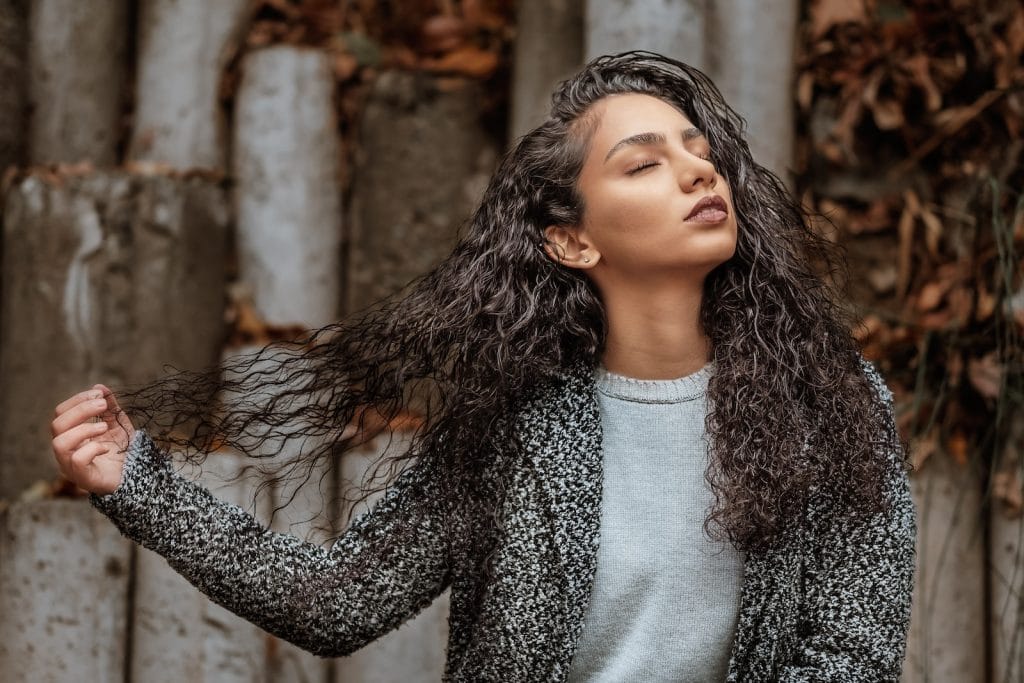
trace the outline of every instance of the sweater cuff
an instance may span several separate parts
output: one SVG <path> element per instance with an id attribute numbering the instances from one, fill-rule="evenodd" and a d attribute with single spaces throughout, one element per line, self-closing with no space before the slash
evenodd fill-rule
<path id="1" fill-rule="evenodd" d="M 129 444 L 126 453 L 121 482 L 116 490 L 108 494 L 99 495 L 94 493 L 89 493 L 89 500 L 92 505 L 109 517 L 117 517 L 138 502 L 138 498 L 159 489 L 159 480 L 171 472 L 170 458 L 160 450 L 144 430 L 138 428 Z"/>

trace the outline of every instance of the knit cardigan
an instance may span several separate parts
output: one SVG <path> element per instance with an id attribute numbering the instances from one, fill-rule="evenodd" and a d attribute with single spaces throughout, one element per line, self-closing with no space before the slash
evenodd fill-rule
<path id="1" fill-rule="evenodd" d="M 577 368 L 545 386 L 514 416 L 520 456 L 502 486 L 501 514 L 472 505 L 491 488 L 481 481 L 457 504 L 439 494 L 438 479 L 417 462 L 407 468 L 372 508 L 358 517 L 329 549 L 268 529 L 242 509 L 214 498 L 206 489 L 176 474 L 167 455 L 140 429 L 130 446 L 121 485 L 114 493 L 90 499 L 125 535 L 164 556 L 170 565 L 216 602 L 274 634 L 326 658 L 349 654 L 407 621 L 450 587 L 449 634 L 444 682 L 565 681 L 581 633 L 596 566 L 602 484 L 601 424 L 591 369 Z M 802 523 L 786 529 L 767 550 L 746 554 L 737 628 L 731 650 L 727 681 L 840 682 L 899 681 L 908 630 L 915 555 L 916 520 L 902 450 L 876 450 L 890 464 L 884 490 L 891 511 L 855 520 L 825 495 L 812 495 Z M 860 359 L 893 435 L 892 395 L 874 366 Z M 382 544 L 394 533 L 409 542 Z"/>

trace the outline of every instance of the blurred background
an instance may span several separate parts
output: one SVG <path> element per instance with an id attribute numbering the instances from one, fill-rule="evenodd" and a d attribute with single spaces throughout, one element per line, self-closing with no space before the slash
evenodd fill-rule
<path id="1" fill-rule="evenodd" d="M 862 322 L 855 333 L 894 391 L 899 429 L 913 447 L 919 531 L 917 578 L 904 680 L 958 683 L 1024 681 L 1024 472 L 1024 376 L 1022 372 L 1024 185 L 1024 5 L 1016 0 L 220 0 L 0 0 L 0 506 L 0 679 L 7 681 L 438 681 L 443 667 L 448 595 L 388 636 L 348 658 L 317 660 L 211 604 L 152 554 L 129 543 L 74 488 L 56 477 L 48 426 L 57 401 L 98 381 L 115 386 L 149 380 L 172 368 L 192 368 L 321 326 L 401 288 L 448 254 L 504 149 L 543 118 L 553 87 L 593 56 L 635 48 L 661 52 L 706 70 L 746 121 L 754 157 L 777 173 L 815 215 L 814 227 L 846 247 L 851 273 L 849 305 Z M 339 530 L 340 510 L 322 510 L 322 499 L 361 475 L 377 447 L 371 443 L 326 471 L 321 490 L 294 495 L 271 484 L 258 503 L 248 482 L 231 477 L 247 464 L 225 452 L 193 476 L 282 530 L 320 542 Z"/>

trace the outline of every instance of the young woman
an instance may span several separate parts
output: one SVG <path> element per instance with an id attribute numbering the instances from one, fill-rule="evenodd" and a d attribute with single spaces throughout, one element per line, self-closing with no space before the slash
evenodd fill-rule
<path id="1" fill-rule="evenodd" d="M 268 630 L 325 657 L 349 654 L 412 617 L 450 586 L 451 612 L 445 681 L 898 681 L 909 621 L 917 521 L 908 486 L 906 450 L 894 427 L 892 396 L 873 365 L 862 358 L 836 292 L 820 274 L 839 272 L 835 247 L 815 234 L 778 179 L 752 159 L 739 119 L 702 72 L 660 55 L 638 51 L 597 58 L 557 89 L 547 121 L 519 139 L 503 158 L 454 253 L 395 299 L 293 345 L 280 344 L 230 367 L 174 376 L 117 399 L 101 384 L 58 405 L 52 445 L 61 470 L 128 536 L 158 553 L 212 599 Z M 410 461 L 371 510 L 355 519 L 329 550 L 268 529 L 174 472 L 168 452 L 201 454 L 213 441 L 258 456 L 276 439 L 298 439 L 309 446 L 297 460 L 308 465 L 344 452 L 362 438 L 351 426 L 372 415 L 382 425 L 410 408 L 423 417 L 409 448 L 393 458 Z M 215 396 L 238 396 L 209 411 Z"/>

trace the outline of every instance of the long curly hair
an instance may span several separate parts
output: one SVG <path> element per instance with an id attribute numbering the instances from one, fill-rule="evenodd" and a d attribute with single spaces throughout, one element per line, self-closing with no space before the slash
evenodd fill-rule
<path id="1" fill-rule="evenodd" d="M 839 305 L 844 263 L 841 248 L 812 230 L 809 218 L 775 175 L 754 161 L 744 137 L 744 123 L 707 76 L 695 68 L 651 52 L 633 51 L 594 59 L 554 91 L 547 120 L 515 141 L 504 155 L 451 255 L 391 298 L 298 340 L 276 343 L 201 371 L 180 372 L 122 394 L 122 401 L 134 421 L 162 445 L 197 460 L 216 447 L 275 462 L 275 476 L 308 478 L 318 465 L 343 455 L 375 433 L 402 447 L 386 449 L 377 466 L 387 465 L 384 488 L 407 459 L 431 463 L 448 483 L 477 476 L 516 441 L 505 420 L 533 390 L 580 363 L 593 368 L 600 362 L 607 331 L 602 301 L 593 283 L 580 271 L 560 265 L 545 253 L 545 226 L 580 224 L 587 208 L 576 185 L 596 124 L 590 108 L 604 96 L 645 92 L 683 111 L 710 141 L 712 160 L 732 191 L 738 230 L 735 254 L 705 277 L 700 319 L 711 344 L 715 371 L 709 382 L 706 428 L 712 452 L 705 478 L 716 498 L 704 524 L 708 535 L 747 550 L 763 547 L 785 526 L 797 523 L 814 489 L 832 489 L 852 510 L 868 513 L 886 509 L 883 487 L 885 464 L 876 447 L 888 434 L 887 419 L 860 365 L 852 315 Z M 401 427 L 409 438 L 389 440 Z M 282 448 L 292 455 L 279 463 Z"/>

